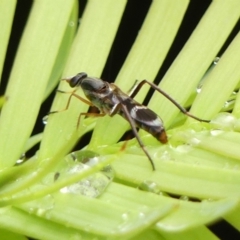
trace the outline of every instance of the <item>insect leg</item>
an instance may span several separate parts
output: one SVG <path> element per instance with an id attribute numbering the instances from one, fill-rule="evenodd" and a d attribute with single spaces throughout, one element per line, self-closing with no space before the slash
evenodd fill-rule
<path id="1" fill-rule="evenodd" d="M 93 106 L 93 104 L 80 96 L 75 93 L 77 91 L 75 90 L 71 92 L 66 92 L 61 90 L 57 90 L 58 92 L 63 93 L 70 93 L 70 96 L 69 96 L 67 104 L 65 108 L 61 110 L 56 111 L 52 111 L 48 113 L 48 115 L 60 112 L 66 111 L 69 107 L 71 100 L 73 96 L 77 98 L 81 101 L 85 103 L 90 106 Z"/>
<path id="2" fill-rule="evenodd" d="M 138 84 L 138 80 L 135 80 L 134 84 L 132 86 L 127 93 L 128 93 L 129 96 L 133 95 L 132 94 L 135 90 Z"/>
<path id="3" fill-rule="evenodd" d="M 126 117 L 126 118 L 130 124 L 133 132 L 140 146 L 144 152 L 145 154 L 148 158 L 152 166 L 153 170 L 155 170 L 155 166 L 153 161 L 149 154 L 145 148 L 145 146 L 139 136 L 134 122 L 132 118 L 125 105 L 120 103 L 120 106 Z"/>
<path id="4" fill-rule="evenodd" d="M 197 117 L 188 112 L 188 111 L 173 99 L 172 97 L 162 90 L 157 86 L 153 83 L 150 82 L 146 80 L 142 80 L 133 90 L 130 96 L 132 98 L 134 98 L 138 92 L 145 83 L 149 84 L 152 88 L 160 93 L 170 101 L 183 113 L 188 116 L 201 122 L 210 122 L 210 120 L 205 120 Z"/>
<path id="5" fill-rule="evenodd" d="M 85 103 L 90 106 L 94 106 L 91 102 L 83 98 L 77 94 L 75 93 L 77 89 L 71 92 L 66 92 L 61 90 L 57 90 L 58 92 L 63 93 L 70 93 L 70 95 L 69 99 L 73 96 L 77 98 L 81 101 Z M 67 101 L 69 101 L 68 105 L 70 102 L 70 100 Z"/>
<path id="6" fill-rule="evenodd" d="M 101 117 L 107 115 L 103 113 L 80 113 L 79 118 L 78 116 L 77 128 L 77 130 L 80 124 L 80 120 L 82 116 L 97 117 Z"/>

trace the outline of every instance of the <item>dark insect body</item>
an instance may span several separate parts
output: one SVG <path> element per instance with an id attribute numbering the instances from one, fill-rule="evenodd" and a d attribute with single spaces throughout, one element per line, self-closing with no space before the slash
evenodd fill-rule
<path id="1" fill-rule="evenodd" d="M 120 115 L 129 122 L 136 138 L 140 146 L 151 163 L 153 170 L 155 170 L 154 163 L 141 140 L 136 129 L 141 128 L 149 133 L 162 143 L 167 143 L 168 139 L 161 118 L 154 112 L 145 106 L 139 103 L 133 99 L 140 89 L 145 83 L 149 84 L 153 89 L 159 92 L 172 102 L 175 106 L 179 108 L 182 113 L 199 121 L 208 122 L 208 120 L 204 120 L 192 115 L 172 98 L 154 84 L 145 80 L 142 81 L 135 86 L 129 95 L 121 91 L 122 90 L 113 83 L 109 83 L 98 78 L 88 77 L 86 73 L 82 72 L 72 77 L 63 79 L 67 81 L 71 87 L 81 87 L 88 101 L 75 93 L 77 88 L 71 93 L 66 107 L 64 110 L 68 109 L 72 95 L 76 97 L 88 105 L 97 107 L 101 114 L 91 113 L 81 113 L 78 122 L 78 126 L 82 115 L 89 116 L 101 116 L 108 115 L 112 117 L 116 114 Z M 65 93 L 64 91 L 59 90 L 57 91 Z M 60 111 L 54 111 L 53 114 Z"/>

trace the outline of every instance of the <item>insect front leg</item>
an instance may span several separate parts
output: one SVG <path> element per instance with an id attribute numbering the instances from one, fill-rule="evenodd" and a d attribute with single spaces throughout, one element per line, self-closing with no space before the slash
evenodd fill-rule
<path id="1" fill-rule="evenodd" d="M 141 139 L 138 134 L 135 123 L 134 122 L 132 118 L 125 105 L 120 103 L 120 104 L 116 105 L 119 106 L 121 108 L 126 117 L 126 118 L 130 124 L 133 132 L 140 146 L 149 160 L 152 166 L 153 170 L 155 170 L 155 166 L 153 161 L 151 157 L 147 151 L 144 144 L 143 143 Z"/>
<path id="2" fill-rule="evenodd" d="M 49 112 L 48 115 L 61 112 L 66 111 L 69 107 L 71 100 L 73 96 L 77 98 L 81 101 L 85 103 L 90 106 L 93 106 L 93 104 L 80 96 L 75 93 L 77 89 L 71 92 L 67 92 L 60 90 L 56 90 L 61 93 L 65 93 L 70 94 L 70 95 L 68 99 L 67 104 L 65 108 L 61 110 L 53 111 Z"/>
<path id="3" fill-rule="evenodd" d="M 211 121 L 209 120 L 205 120 L 197 117 L 188 112 L 188 111 L 172 98 L 172 97 L 162 90 L 157 86 L 153 83 L 150 82 L 146 80 L 142 80 L 136 87 L 134 87 L 133 91 L 131 93 L 130 97 L 133 98 L 134 98 L 143 85 L 147 83 L 148 84 L 155 90 L 162 94 L 165 97 L 170 101 L 184 114 L 192 118 L 201 122 L 205 122 L 209 123 Z"/>

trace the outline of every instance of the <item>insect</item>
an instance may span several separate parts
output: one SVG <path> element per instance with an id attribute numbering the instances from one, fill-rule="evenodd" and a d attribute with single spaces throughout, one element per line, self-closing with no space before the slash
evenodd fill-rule
<path id="1" fill-rule="evenodd" d="M 149 84 L 152 88 L 160 93 L 173 103 L 181 112 L 190 117 L 203 122 L 209 122 L 209 120 L 203 120 L 191 114 L 166 93 L 154 84 L 143 79 L 141 82 L 137 83 L 129 95 L 125 93 L 113 83 L 109 83 L 98 78 L 89 77 L 86 73 L 82 72 L 72 77 L 62 79 L 67 81 L 72 88 L 76 88 L 75 90 L 71 92 L 66 107 L 63 111 L 68 109 L 72 96 L 76 97 L 88 105 L 97 107 L 100 112 L 99 114 L 81 113 L 78 120 L 78 126 L 80 121 L 80 117 L 84 115 L 85 116 L 95 115 L 101 116 L 108 115 L 112 117 L 116 114 L 118 114 L 128 121 L 137 140 L 140 146 L 152 165 L 153 170 L 155 170 L 155 166 L 153 161 L 141 139 L 138 134 L 137 129 L 138 128 L 145 130 L 162 143 L 167 143 L 168 139 L 164 128 L 162 119 L 154 112 L 145 106 L 139 103 L 133 99 L 144 84 Z M 76 94 L 77 88 L 77 87 L 81 87 L 87 99 L 87 100 Z M 65 91 L 58 90 L 59 92 L 66 93 Z M 51 113 L 55 113 L 60 111 L 49 112 Z"/>

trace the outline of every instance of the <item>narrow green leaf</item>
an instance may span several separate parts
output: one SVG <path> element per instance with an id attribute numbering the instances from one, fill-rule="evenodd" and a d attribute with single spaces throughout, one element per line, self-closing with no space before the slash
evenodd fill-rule
<path id="1" fill-rule="evenodd" d="M 156 204 L 152 205 L 151 196 L 153 194 L 147 194 L 136 189 L 132 189 L 132 192 L 139 192 L 139 195 L 144 196 L 141 204 L 131 204 L 132 199 L 127 199 L 126 196 L 120 196 L 116 195 L 114 199 L 122 198 L 126 201 L 118 202 L 114 201 L 113 197 L 106 196 L 104 200 L 92 198 L 88 198 L 84 196 L 68 194 L 56 193 L 51 196 L 52 202 L 50 205 L 54 205 L 54 209 L 49 209 L 49 202 L 44 199 L 42 199 L 22 204 L 20 207 L 26 210 L 31 209 L 38 215 L 38 211 L 34 206 L 41 206 L 41 216 L 46 217 L 54 221 L 64 224 L 67 214 L 68 218 L 68 226 L 78 229 L 92 232 L 98 235 L 102 235 L 112 237 L 115 239 L 122 239 L 123 236 L 127 239 L 133 236 L 148 228 L 174 209 L 174 205 L 172 202 L 168 203 L 167 202 L 160 204 Z M 68 202 L 69 206 L 64 210 L 64 205 Z M 128 203 L 132 205 L 130 209 Z M 124 187 L 122 187 L 123 191 Z"/>
<path id="2" fill-rule="evenodd" d="M 212 1 L 211 4 L 197 26 L 182 50 L 173 63 L 161 82 L 160 87 L 176 100 L 180 104 L 184 105 L 192 93 L 196 88 L 198 83 L 218 53 L 220 49 L 238 20 L 239 20 L 240 10 L 240 2 L 237 0 L 233 0 L 227 1 L 221 0 L 219 1 Z M 161 115 L 167 129 L 176 116 L 179 111 L 172 103 L 158 93 L 155 93 L 149 105 L 154 110 Z M 198 114 L 198 117 L 204 118 L 209 116 L 201 114 L 206 110 L 206 104 L 204 108 L 199 103 L 198 105 L 199 110 L 193 112 Z M 208 102 L 207 108 L 212 103 Z"/>
<path id="3" fill-rule="evenodd" d="M 51 222 L 39 217 L 37 217 L 29 212 L 25 212 L 14 207 L 8 207 L 6 208 L 1 208 L 0 215 L 0 223 L 2 228 L 12 231 L 16 233 L 34 238 L 43 239 L 57 239 L 61 240 L 72 239 L 77 239 L 81 238 L 88 240 L 93 239 L 94 235 L 78 231 L 67 226 L 60 225 L 51 221 Z"/>
<path id="4" fill-rule="evenodd" d="M 110 50 L 111 45 L 114 39 L 126 2 L 125 0 L 112 1 L 108 0 L 102 1 L 94 0 L 87 3 L 82 21 L 76 37 L 72 46 L 71 52 L 64 72 L 64 76 L 74 75 L 79 72 L 84 71 L 88 72 L 89 74 L 99 76 L 104 67 L 105 62 Z M 41 144 L 41 148 L 38 156 L 43 159 L 51 156 L 66 143 L 73 133 L 76 132 L 77 121 L 80 113 L 87 111 L 88 106 L 77 99 L 72 99 L 71 103 L 67 111 L 48 116 L 49 120 L 45 130 L 43 140 Z M 56 99 L 51 110 L 61 110 L 65 108 L 70 94 L 62 94 L 58 93 Z M 72 91 L 66 82 L 60 84 L 60 89 L 68 92 Z"/>
<path id="5" fill-rule="evenodd" d="M 207 239 L 210 240 L 218 240 L 219 238 L 210 231 L 207 227 L 202 226 L 195 229 L 193 229 L 189 231 L 177 233 L 177 234 L 173 232 L 166 233 L 162 233 L 162 236 L 165 238 L 163 239 L 172 240 L 190 240 L 194 239 L 203 240 Z"/>
<path id="6" fill-rule="evenodd" d="M 234 90 L 239 81 L 240 77 L 240 70 L 238 64 L 240 60 L 239 55 L 235 53 L 240 51 L 240 34 L 238 34 L 229 46 L 221 58 L 219 62 L 212 72 L 206 78 L 201 92 L 194 103 L 192 108 L 192 112 L 204 118 L 210 119 L 220 111 L 223 106 L 225 102 Z M 235 111 L 237 116 L 238 112 L 238 106 L 234 107 L 234 113 Z"/>
<path id="7" fill-rule="evenodd" d="M 142 206 L 148 206 L 154 208 L 161 205 L 163 207 L 168 206 L 168 203 L 174 207 L 164 218 L 157 222 L 156 227 L 160 232 L 170 232 L 172 231 L 177 232 L 189 230 L 201 225 L 206 224 L 212 223 L 216 219 L 222 216 L 228 212 L 236 207 L 238 203 L 238 199 L 225 199 L 216 201 L 212 200 L 205 200 L 197 202 L 188 201 L 186 197 L 186 200 L 176 199 L 156 194 L 151 194 L 118 184 L 112 183 L 107 189 L 104 194 L 100 195 L 100 199 L 114 203 L 120 206 L 124 206 L 130 209 L 138 208 L 141 213 Z M 124 191 L 124 195 L 120 194 Z"/>
<path id="8" fill-rule="evenodd" d="M 116 171 L 116 175 L 119 179 L 139 185 L 146 180 L 152 181 L 157 184 L 162 191 L 185 196 L 190 196 L 202 199 L 211 198 L 215 199 L 229 197 L 239 197 L 240 193 L 239 189 L 240 179 L 240 175 L 239 171 L 235 171 L 234 169 L 220 168 L 207 167 L 196 164 L 186 164 L 176 160 L 170 153 L 159 152 L 159 154 L 163 153 L 163 159 L 154 162 L 157 170 L 153 172 L 145 156 L 124 154 L 120 159 L 116 160 L 113 164 L 114 170 Z M 187 153 L 181 154 L 180 158 L 187 158 Z M 198 162 L 200 163 L 201 159 L 199 158 Z"/>
<path id="9" fill-rule="evenodd" d="M 23 153 L 25 144 L 30 135 L 36 119 L 52 69 L 54 65 L 63 36 L 68 25 L 70 15 L 74 6 L 74 1 L 63 1 L 59 0 L 57 9 L 55 2 L 49 2 L 35 1 L 20 44 L 14 64 L 6 92 L 7 100 L 1 112 L 0 131 L 0 154 L 1 158 L 0 163 L 1 167 L 9 166 L 13 165 L 20 155 Z M 52 34 L 45 34 L 52 31 Z M 46 16 L 51 16 L 51 18 L 46 18 Z"/>
<path id="10" fill-rule="evenodd" d="M 0 229 L 1 240 L 10 240 L 8 239 L 15 240 L 27 240 L 27 237 L 26 237 L 22 235 L 17 234 L 10 231 L 8 231 L 4 229 Z"/>
<path id="11" fill-rule="evenodd" d="M 0 21 L 2 24 L 1 23 L 0 40 L 1 44 L 0 45 L 0 75 L 2 74 L 2 70 L 4 62 L 5 55 L 7 50 L 8 42 L 10 34 L 13 18 L 16 5 L 16 0 L 3 0 L 1 1 L 0 2 Z M 1 82 L 1 78 L 0 80 Z"/>
<path id="12" fill-rule="evenodd" d="M 232 225 L 239 231 L 240 231 L 240 216 L 239 211 L 240 213 L 239 205 L 238 208 L 231 212 L 227 214 L 224 218 L 226 220 Z"/>

